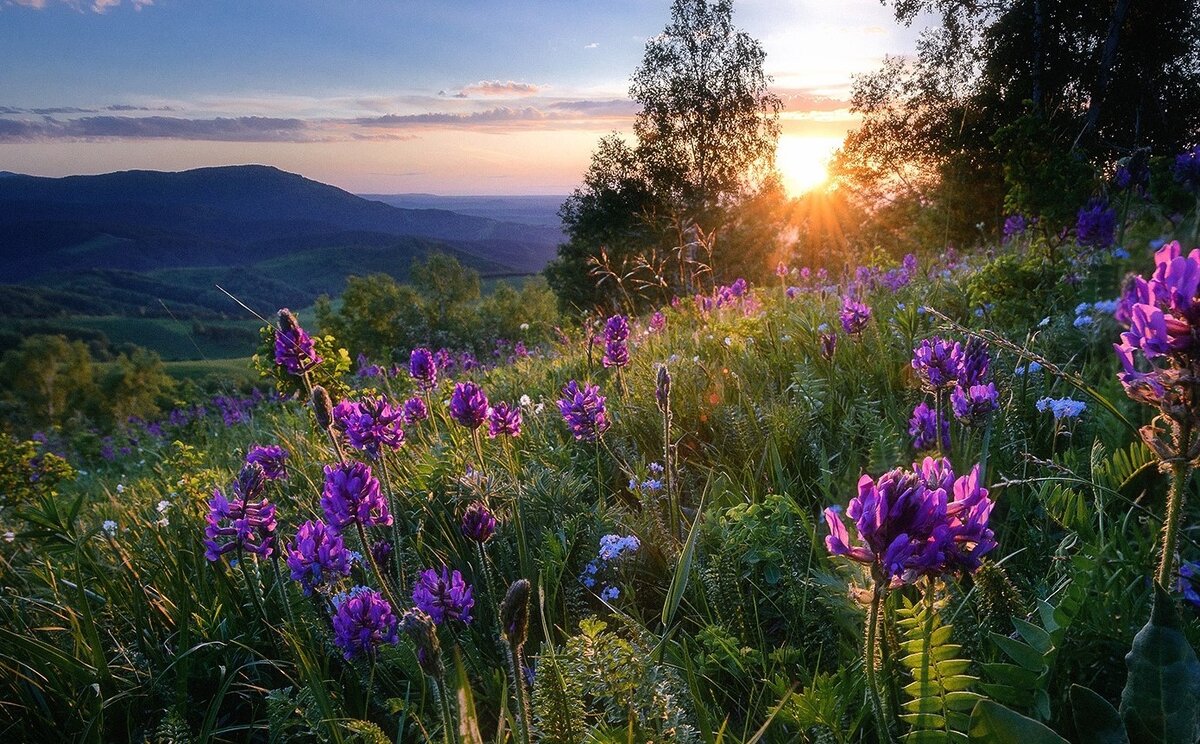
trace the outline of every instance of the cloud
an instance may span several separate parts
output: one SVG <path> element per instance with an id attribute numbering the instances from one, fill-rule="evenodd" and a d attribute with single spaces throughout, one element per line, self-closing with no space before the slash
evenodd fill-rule
<path id="1" fill-rule="evenodd" d="M 544 86 L 512 81 L 496 81 L 482 81 L 464 86 L 460 92 L 464 97 L 473 95 L 480 96 L 515 97 L 536 95 L 542 91 Z"/>
<path id="2" fill-rule="evenodd" d="M 545 120 L 550 115 L 533 107 L 516 108 L 506 107 L 498 107 L 487 110 L 465 113 L 447 113 L 391 114 L 375 117 L 355 118 L 354 123 L 369 127 L 396 127 L 437 125 L 464 126 L 486 124 L 537 121 Z"/>
<path id="3" fill-rule="evenodd" d="M 309 123 L 299 119 L 285 119 L 262 117 L 195 119 L 156 116 L 142 117 L 108 116 L 89 116 L 65 120 L 47 118 L 41 121 L 28 121 L 12 119 L 0 119 L 0 142 L 48 140 L 53 139 L 86 140 L 115 138 L 136 139 L 165 139 L 242 142 L 301 142 L 316 141 L 324 138 L 320 132 L 312 130 Z"/>
<path id="4" fill-rule="evenodd" d="M 53 0 L 57 4 L 67 6 L 81 12 L 89 10 L 100 15 L 122 4 L 122 0 L 91 0 L 91 2 L 84 2 L 80 0 Z M 22 7 L 35 10 L 44 10 L 52 0 L 2 0 L 5 5 Z M 154 0 L 131 0 L 131 5 L 136 12 L 154 4 Z"/>
<path id="5" fill-rule="evenodd" d="M 592 49 L 599 48 L 600 44 L 597 42 L 592 42 L 587 44 L 582 48 L 587 49 Z"/>
<path id="6" fill-rule="evenodd" d="M 585 99 L 579 100 L 556 101 L 548 106 L 553 110 L 568 111 L 582 114 L 617 117 L 633 117 L 638 111 L 638 106 L 634 101 L 627 99 Z"/>

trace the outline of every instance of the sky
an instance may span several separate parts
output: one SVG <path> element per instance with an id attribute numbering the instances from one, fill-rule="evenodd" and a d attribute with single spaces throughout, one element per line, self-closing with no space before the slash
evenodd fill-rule
<path id="1" fill-rule="evenodd" d="M 669 0 L 532 0 L 521 2 L 461 0 L 0 0 L 0 170 L 50 176 L 142 169 L 169 170 L 247 163 L 269 164 L 359 193 L 564 194 L 578 186 L 598 138 L 612 131 L 630 132 L 636 107 L 627 97 L 628 81 L 641 59 L 646 39 L 661 31 L 669 20 Z M 910 53 L 918 30 L 897 25 L 879 0 L 736 0 L 734 22 L 762 43 L 774 90 L 784 101 L 778 166 L 794 193 L 820 179 L 822 164 L 854 122 L 846 104 L 852 75 L 875 69 L 884 55 Z"/>

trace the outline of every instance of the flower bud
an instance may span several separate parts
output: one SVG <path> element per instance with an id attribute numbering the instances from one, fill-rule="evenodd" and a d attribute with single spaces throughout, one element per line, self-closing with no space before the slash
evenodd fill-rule
<path id="1" fill-rule="evenodd" d="M 671 378 L 667 367 L 665 364 L 658 367 L 656 390 L 656 400 L 660 410 L 666 412 L 668 408 L 671 383 Z"/>
<path id="2" fill-rule="evenodd" d="M 503 635 L 514 648 L 519 648 L 524 645 L 527 637 L 529 620 L 529 604 L 531 589 L 530 581 L 523 579 L 519 579 L 510 586 L 500 606 L 500 621 Z"/>
<path id="3" fill-rule="evenodd" d="M 328 393 L 321 385 L 315 385 L 312 390 L 311 401 L 314 413 L 318 426 L 322 431 L 326 431 L 331 427 L 333 422 L 332 409 L 333 409 L 332 402 Z"/>
<path id="4" fill-rule="evenodd" d="M 293 333 L 301 329 L 296 317 L 288 308 L 283 308 L 278 311 L 278 318 L 279 328 L 284 331 L 289 333 Z"/>
<path id="5" fill-rule="evenodd" d="M 420 667 L 425 674 L 435 679 L 444 679 L 445 671 L 441 655 L 440 644 L 433 619 L 426 613 L 419 609 L 411 609 L 405 613 L 401 620 L 401 626 L 413 641 L 416 647 L 416 654 Z"/>

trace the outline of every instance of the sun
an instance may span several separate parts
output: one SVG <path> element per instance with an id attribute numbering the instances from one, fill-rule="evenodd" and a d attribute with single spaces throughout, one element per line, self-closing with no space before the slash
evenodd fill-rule
<path id="1" fill-rule="evenodd" d="M 842 141 L 837 137 L 780 136 L 777 148 L 777 167 L 782 177 L 784 186 L 789 195 L 795 197 L 818 188 L 827 182 L 829 178 L 827 167 L 830 158 Z"/>

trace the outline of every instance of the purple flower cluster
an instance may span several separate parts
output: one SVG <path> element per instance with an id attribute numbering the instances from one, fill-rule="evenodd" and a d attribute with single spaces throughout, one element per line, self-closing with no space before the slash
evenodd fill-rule
<path id="1" fill-rule="evenodd" d="M 651 317 L 648 326 L 648 330 L 652 333 L 658 333 L 664 329 L 666 325 L 666 316 L 660 311 L 656 311 Z"/>
<path id="2" fill-rule="evenodd" d="M 891 292 L 896 292 L 909 284 L 916 276 L 919 268 L 917 260 L 914 254 L 910 253 L 905 255 L 899 268 L 890 269 L 884 273 L 880 279 L 881 284 Z"/>
<path id="3" fill-rule="evenodd" d="M 871 317 L 871 307 L 851 297 L 847 296 L 843 300 L 842 306 L 839 316 L 844 332 L 853 335 L 861 334 L 865 329 Z"/>
<path id="4" fill-rule="evenodd" d="M 949 450 L 950 444 L 949 419 L 943 415 L 939 416 L 936 410 L 929 406 L 927 402 L 922 401 L 915 407 L 909 422 L 909 428 L 908 432 L 912 439 L 913 447 L 917 452 L 930 449 Z"/>
<path id="5" fill-rule="evenodd" d="M 279 326 L 275 332 L 274 354 L 276 364 L 284 368 L 290 375 L 303 375 L 324 361 L 316 352 L 314 343 L 308 333 L 300 327 L 294 315 L 285 308 L 279 311 Z"/>
<path id="6" fill-rule="evenodd" d="M 413 601 L 417 608 L 425 612 L 439 625 L 449 620 L 459 620 L 466 624 L 472 622 L 471 611 L 474 606 L 473 590 L 465 581 L 459 571 L 443 567 L 440 572 L 432 568 L 422 572 L 413 589 Z"/>
<path id="7" fill-rule="evenodd" d="M 963 365 L 964 354 L 962 346 L 959 342 L 935 336 L 923 340 L 914 348 L 911 366 L 916 372 L 924 387 L 930 390 L 936 390 L 954 385 L 958 382 L 959 372 Z"/>
<path id="8" fill-rule="evenodd" d="M 610 426 L 606 408 L 606 398 L 600 395 L 600 388 L 596 385 L 585 384 L 581 387 L 577 381 L 571 379 L 562 390 L 562 398 L 557 402 L 561 413 L 576 440 L 595 442 Z"/>
<path id="9" fill-rule="evenodd" d="M 279 445 L 259 445 L 255 444 L 250 447 L 245 459 L 246 463 L 257 463 L 262 467 L 266 478 L 272 480 L 287 479 L 286 463 L 289 453 Z"/>
<path id="10" fill-rule="evenodd" d="M 469 429 L 477 429 L 486 421 L 491 409 L 486 395 L 480 386 L 473 382 L 468 381 L 456 384 L 450 400 L 450 416 L 457 423 Z"/>
<path id="11" fill-rule="evenodd" d="M 629 350 L 628 346 L 629 328 L 627 318 L 622 315 L 615 315 L 607 319 L 604 331 L 604 338 L 605 348 L 602 361 L 605 368 L 613 367 L 620 368 L 629 364 Z"/>
<path id="12" fill-rule="evenodd" d="M 1171 242 L 1155 253 L 1155 270 L 1149 280 L 1136 276 L 1130 290 L 1123 296 L 1116 316 L 1129 318 L 1129 329 L 1121 334 L 1119 343 L 1114 348 L 1123 370 L 1118 376 L 1128 395 L 1135 400 L 1169 411 L 1186 409 L 1191 402 L 1191 383 L 1197 362 L 1195 351 L 1195 330 L 1200 319 L 1200 302 L 1196 297 L 1200 282 L 1200 250 L 1193 250 L 1185 256 L 1178 242 Z M 1148 371 L 1139 371 L 1139 361 Z"/>
<path id="13" fill-rule="evenodd" d="M 711 295 L 703 295 L 697 294 L 694 299 L 699 310 L 704 313 L 717 309 L 740 306 L 745 314 L 751 314 L 759 309 L 759 305 L 750 295 L 748 282 L 743 278 L 739 278 L 729 285 L 721 285 L 716 287 Z"/>
<path id="14" fill-rule="evenodd" d="M 371 362 L 365 354 L 359 353 L 356 359 L 357 368 L 356 372 L 356 376 L 362 379 L 387 377 L 387 370 L 380 366 Z"/>
<path id="15" fill-rule="evenodd" d="M 827 361 L 832 359 L 836 351 L 837 341 L 837 337 L 835 333 L 820 333 L 819 340 L 820 355 Z"/>
<path id="16" fill-rule="evenodd" d="M 1077 242 L 1082 246 L 1099 250 L 1105 250 L 1111 247 L 1115 241 L 1116 221 L 1116 211 L 1108 206 L 1107 202 L 1102 199 L 1094 199 L 1078 211 L 1076 229 Z"/>
<path id="17" fill-rule="evenodd" d="M 305 596 L 310 596 L 315 588 L 335 578 L 349 575 L 350 564 L 349 555 L 341 535 L 321 521 L 308 520 L 300 527 L 286 554 L 286 561 L 291 573 L 292 580 L 301 582 Z"/>
<path id="18" fill-rule="evenodd" d="M 1200 193 L 1200 146 L 1196 146 L 1190 150 L 1177 155 L 1172 167 L 1172 172 L 1175 180 L 1194 193 Z"/>
<path id="19" fill-rule="evenodd" d="M 956 418 L 967 424 L 972 424 L 982 421 L 989 414 L 997 410 L 999 406 L 998 399 L 998 392 L 994 384 L 990 382 L 982 385 L 973 385 L 965 387 L 957 386 L 952 392 L 950 398 L 952 409 Z"/>
<path id="20" fill-rule="evenodd" d="M 378 591 L 357 587 L 335 600 L 335 613 L 332 620 L 335 642 L 347 660 L 360 656 L 373 656 L 377 647 L 383 644 L 394 644 L 398 642 L 398 620 L 389 602 Z"/>
<path id="21" fill-rule="evenodd" d="M 505 402 L 500 402 L 490 409 L 488 417 L 488 438 L 495 438 L 499 436 L 505 436 L 516 437 L 520 436 L 523 420 L 521 409 L 517 406 L 510 406 Z"/>
<path id="22" fill-rule="evenodd" d="M 409 371 L 411 376 L 422 389 L 428 390 L 437 386 L 437 380 L 438 366 L 433 355 L 429 349 L 423 347 L 413 348 L 410 354 Z"/>
<path id="23" fill-rule="evenodd" d="M 403 419 L 406 424 L 410 424 L 427 419 L 429 416 L 429 410 L 424 400 L 418 396 L 414 396 L 405 401 L 403 408 Z"/>
<path id="24" fill-rule="evenodd" d="M 393 520 L 386 501 L 381 494 L 379 481 L 372 475 L 370 467 L 362 463 L 354 462 L 324 466 L 325 479 L 320 504 L 324 512 L 326 521 L 330 526 L 339 531 L 351 524 L 357 524 L 363 527 L 392 524 Z"/>
<path id="25" fill-rule="evenodd" d="M 483 502 L 476 501 L 468 505 L 463 515 L 461 525 L 461 531 L 464 536 L 473 541 L 482 544 L 490 540 L 497 528 L 497 519 Z"/>
<path id="26" fill-rule="evenodd" d="M 914 582 L 922 576 L 935 576 L 958 571 L 972 572 L 979 567 L 981 558 L 997 546 L 988 521 L 994 503 L 979 482 L 978 464 L 967 474 L 956 478 L 949 460 L 927 458 L 909 470 L 897 468 L 874 479 L 865 474 L 859 479 L 857 496 L 850 501 L 845 513 L 854 523 L 857 536 L 852 540 L 838 507 L 825 509 L 825 519 L 831 533 L 825 538 L 829 553 L 869 565 L 877 585 L 897 586 Z"/>
<path id="27" fill-rule="evenodd" d="M 1016 238 L 1022 236 L 1032 224 L 1022 214 L 1013 214 L 1006 218 L 1002 228 L 1002 242 L 1007 243 Z"/>
<path id="28" fill-rule="evenodd" d="M 262 495 L 265 489 L 266 477 L 262 467 L 254 462 L 243 467 L 232 488 L 232 500 L 228 499 L 219 489 L 215 489 L 209 504 L 205 533 L 206 558 L 210 561 L 216 561 L 224 554 L 233 551 L 242 551 L 268 557 L 273 553 L 276 524 L 275 513 L 277 508 Z"/>
<path id="29" fill-rule="evenodd" d="M 1191 605 L 1194 609 L 1200 610 L 1200 563 L 1192 562 L 1182 562 L 1179 569 L 1179 588 L 1182 593 L 1184 601 Z"/>
<path id="30" fill-rule="evenodd" d="M 403 409 L 396 408 L 383 395 L 361 401 L 342 400 L 333 408 L 334 427 L 344 433 L 351 446 L 366 453 L 373 458 L 379 458 L 383 447 L 395 450 L 403 446 L 405 435 L 402 426 L 404 419 Z"/>

